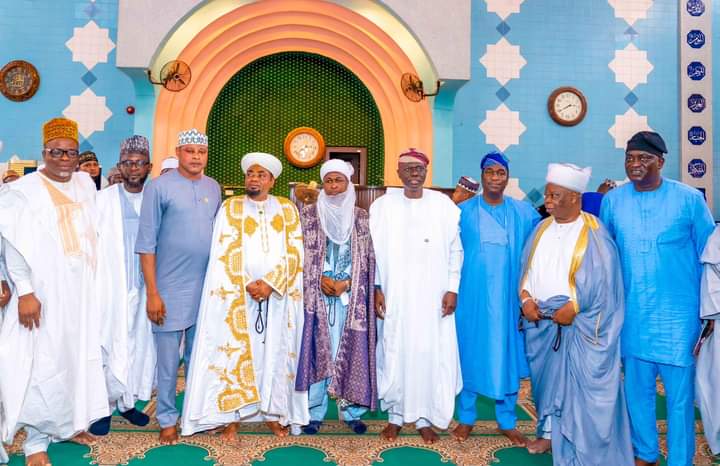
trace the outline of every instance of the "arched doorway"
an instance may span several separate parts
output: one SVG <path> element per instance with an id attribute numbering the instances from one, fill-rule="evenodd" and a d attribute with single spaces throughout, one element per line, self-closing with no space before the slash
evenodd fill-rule
<path id="1" fill-rule="evenodd" d="M 389 33 L 367 18 L 350 9 L 333 3 L 308 0 L 287 1 L 263 1 L 240 6 L 215 19 L 190 38 L 183 36 L 181 27 L 176 31 L 177 39 L 186 44 L 175 57 L 190 64 L 193 74 L 192 82 L 184 91 L 175 93 L 162 89 L 158 93 L 153 122 L 153 160 L 157 162 L 173 151 L 178 131 L 192 127 L 206 130 L 210 112 L 218 96 L 227 83 L 238 71 L 259 58 L 283 52 L 302 52 L 318 54 L 340 63 L 360 79 L 370 92 L 377 107 L 382 121 L 385 157 L 384 164 L 384 184 L 399 184 L 395 170 L 397 157 L 407 147 L 419 147 L 432 157 L 433 139 L 432 111 L 428 100 L 416 103 L 405 98 L 399 85 L 401 75 L 406 72 L 418 73 L 413 63 Z"/>
<path id="2" fill-rule="evenodd" d="M 283 171 L 273 192 L 282 195 L 288 195 L 288 181 L 319 181 L 319 165 L 311 169 L 299 169 L 288 163 L 282 154 L 284 137 L 292 130 L 301 126 L 308 126 L 320 131 L 328 146 L 359 146 L 368 148 L 368 184 L 382 184 L 384 176 L 384 138 L 381 118 L 371 94 L 357 76 L 335 61 L 320 55 L 301 52 L 284 52 L 263 57 L 245 66 L 230 79 L 219 94 L 210 112 L 207 127 L 208 136 L 212 142 L 207 173 L 223 185 L 241 185 L 240 157 L 247 152 L 258 151 L 273 153 L 283 161 Z"/>

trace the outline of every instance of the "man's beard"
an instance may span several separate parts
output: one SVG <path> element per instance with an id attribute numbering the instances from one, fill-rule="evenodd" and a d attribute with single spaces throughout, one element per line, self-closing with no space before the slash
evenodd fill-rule
<path id="1" fill-rule="evenodd" d="M 133 188 L 140 188 L 145 184 L 147 177 L 148 176 L 146 176 L 136 181 L 132 181 L 128 179 L 123 179 L 123 183 L 127 186 Z"/>
<path id="2" fill-rule="evenodd" d="M 258 188 L 247 188 L 246 190 L 246 194 L 251 198 L 259 196 L 262 192 L 262 190 Z"/>

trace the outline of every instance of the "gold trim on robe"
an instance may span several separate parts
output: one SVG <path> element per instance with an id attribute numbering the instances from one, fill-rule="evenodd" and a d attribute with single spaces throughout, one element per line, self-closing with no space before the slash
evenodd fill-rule
<path id="1" fill-rule="evenodd" d="M 575 276 L 581 265 L 588 247 L 589 235 L 589 229 L 596 230 L 599 226 L 597 219 L 593 216 L 581 211 L 581 217 L 584 224 L 574 248 L 568 277 L 570 293 L 570 300 L 573 304 L 574 310 L 576 314 L 580 312 L 579 305 L 577 301 L 577 293 Z M 533 241 L 533 244 L 526 264 L 522 276 L 519 293 L 522 293 L 522 287 L 526 280 L 528 271 L 532 263 L 533 258 L 541 237 L 552 223 L 553 217 L 547 217 L 540 225 Z"/>
<path id="2" fill-rule="evenodd" d="M 235 238 L 229 245 L 224 255 L 219 258 L 225 265 L 225 271 L 235 289 L 233 294 L 234 298 L 228 309 L 225 321 L 235 341 L 235 345 L 231 347 L 227 345 L 216 350 L 226 354 L 228 358 L 237 357 L 236 361 L 227 366 L 234 367 L 229 371 L 225 368 L 211 367 L 226 386 L 218 395 L 217 400 L 218 409 L 222 412 L 230 412 L 260 401 L 252 359 L 252 353 L 246 315 L 246 298 L 244 265 L 242 244 L 243 238 L 243 197 L 234 197 L 227 201 L 225 212 L 229 226 L 236 231 L 221 236 L 230 236 Z"/>

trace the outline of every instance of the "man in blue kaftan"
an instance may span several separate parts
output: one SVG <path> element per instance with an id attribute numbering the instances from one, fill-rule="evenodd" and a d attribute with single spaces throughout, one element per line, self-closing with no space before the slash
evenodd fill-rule
<path id="1" fill-rule="evenodd" d="M 668 426 L 668 466 L 688 466 L 692 464 L 695 446 L 694 423 L 694 391 L 695 365 L 692 350 L 700 330 L 699 303 L 701 268 L 699 257 L 714 226 L 713 219 L 701 193 L 693 188 L 661 176 L 666 146 L 659 134 L 651 132 L 639 132 L 628 141 L 625 160 L 625 170 L 631 182 L 607 193 L 601 207 L 601 218 L 616 241 L 622 262 L 627 312 L 622 338 L 625 379 L 634 451 L 638 465 L 651 465 L 657 463 L 659 454 L 655 412 L 656 394 L 656 379 L 659 374 L 664 383 L 667 396 Z"/>
<path id="2" fill-rule="evenodd" d="M 620 334 L 623 322 L 624 304 L 619 257 L 615 246 L 607 231 L 593 215 L 581 212 L 581 195 L 590 179 L 590 169 L 581 169 L 571 164 L 550 164 L 545 191 L 545 204 L 551 216 L 540 223 L 532 234 L 525 247 L 521 285 L 522 323 L 538 423 L 537 439 L 527 444 L 529 453 L 540 453 L 552 448 L 554 466 L 632 466 L 633 460 L 629 423 L 621 380 L 620 349 Z"/>
<path id="3" fill-rule="evenodd" d="M 458 399 L 458 425 L 452 433 L 460 441 L 467 439 L 476 420 L 476 401 L 479 394 L 495 400 L 496 418 L 500 431 L 518 445 L 525 445 L 526 439 L 516 428 L 515 408 L 521 379 L 528 376 L 523 339 L 518 329 L 519 314 L 519 301 L 517 291 L 520 275 L 522 249 L 526 239 L 539 219 L 539 215 L 531 205 L 503 195 L 509 179 L 508 160 L 502 153 L 493 152 L 486 155 L 481 162 L 483 192 L 460 205 L 461 213 L 461 238 L 466 259 L 462 268 L 456 323 L 463 381 L 463 388 Z"/>
<path id="4" fill-rule="evenodd" d="M 179 162 L 178 168 L 160 177 L 155 178 L 144 191 L 135 252 L 140 254 L 143 275 L 146 287 L 148 317 L 153 324 L 152 328 L 157 354 L 157 383 L 158 395 L 157 418 L 160 428 L 160 443 L 173 444 L 178 438 L 176 425 L 179 415 L 176 405 L 176 385 L 181 343 L 184 339 L 184 361 L 187 374 L 204 280 L 210 253 L 214 219 L 221 202 L 220 187 L 216 181 L 204 175 L 208 154 L 208 137 L 193 129 L 179 134 L 176 152 Z"/>

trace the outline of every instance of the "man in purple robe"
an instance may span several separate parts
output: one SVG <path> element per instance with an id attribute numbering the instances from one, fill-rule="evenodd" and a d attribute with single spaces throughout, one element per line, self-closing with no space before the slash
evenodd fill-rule
<path id="1" fill-rule="evenodd" d="M 301 353 L 297 373 L 296 390 L 309 392 L 310 423 L 303 428 L 304 433 L 312 435 L 319 431 L 327 409 L 329 395 L 337 399 L 341 417 L 356 434 L 364 434 L 367 428 L 359 418 L 368 408 L 375 409 L 377 396 L 375 362 L 375 347 L 376 341 L 372 286 L 374 282 L 375 262 L 366 211 L 355 206 L 355 191 L 351 180 L 353 167 L 340 159 L 326 161 L 321 168 L 323 187 L 317 203 L 306 207 L 301 214 L 305 250 L 304 275 L 304 297 L 305 317 Z"/>

